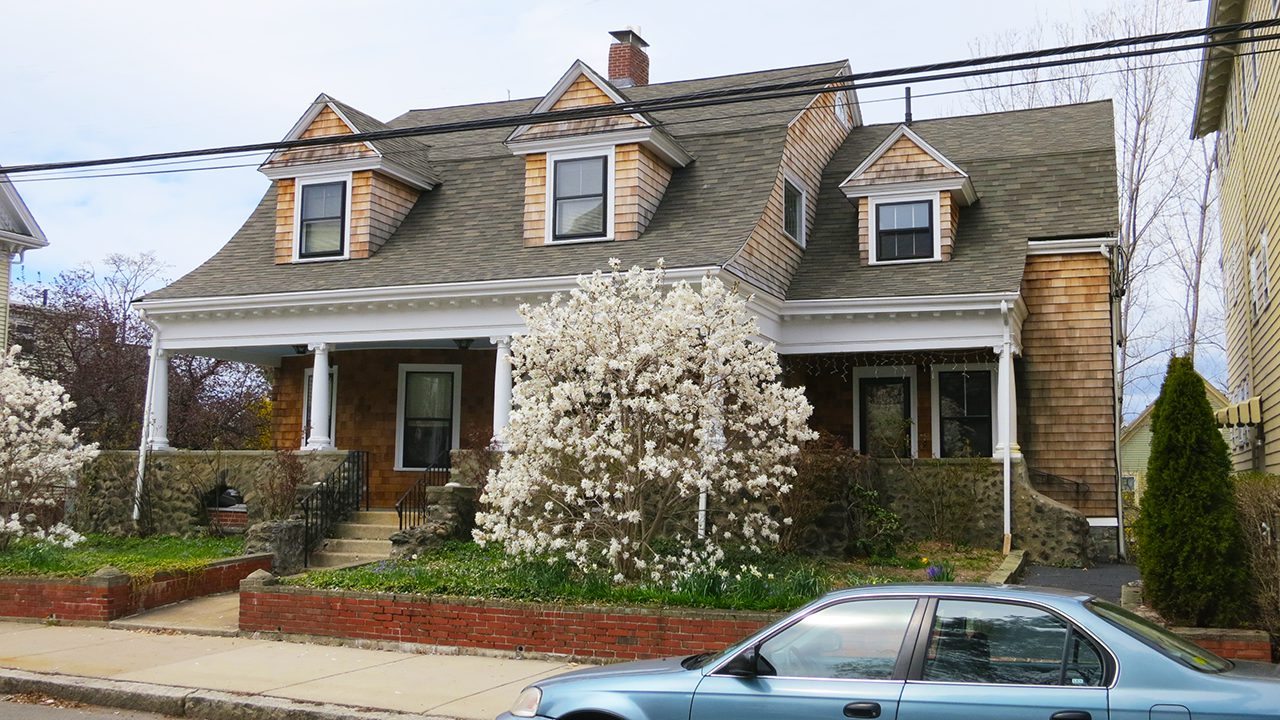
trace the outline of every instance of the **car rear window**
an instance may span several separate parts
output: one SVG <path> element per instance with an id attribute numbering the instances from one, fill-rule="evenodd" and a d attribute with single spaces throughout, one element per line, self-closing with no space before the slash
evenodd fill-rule
<path id="1" fill-rule="evenodd" d="M 1087 607 L 1094 613 L 1108 622 L 1158 650 L 1163 654 L 1196 670 L 1211 673 L 1219 673 L 1233 668 L 1232 663 L 1165 629 L 1127 610 L 1107 602 L 1095 600 L 1087 603 Z"/>

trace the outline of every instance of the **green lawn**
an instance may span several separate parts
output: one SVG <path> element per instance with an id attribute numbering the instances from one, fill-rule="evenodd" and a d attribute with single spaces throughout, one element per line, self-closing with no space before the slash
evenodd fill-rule
<path id="1" fill-rule="evenodd" d="M 585 575 L 561 563 L 514 560 L 503 555 L 496 547 L 482 548 L 471 543 L 452 543 L 437 551 L 424 554 L 416 560 L 387 561 L 351 569 L 311 572 L 287 583 L 321 589 L 429 594 L 549 602 L 662 605 L 750 610 L 781 611 L 793 609 L 830 590 L 849 586 L 925 580 L 925 556 L 931 564 L 949 561 L 957 570 L 957 579 L 969 579 L 994 569 L 1002 559 L 998 552 L 951 549 L 935 545 L 924 548 L 933 554 L 906 553 L 874 563 L 847 563 L 774 555 L 755 559 L 759 574 L 736 572 L 725 578 L 711 573 L 697 573 L 672 587 L 653 583 L 613 584 L 606 575 Z"/>
<path id="2" fill-rule="evenodd" d="M 87 576 L 104 566 L 111 565 L 134 577 L 150 577 L 162 572 L 197 569 L 212 560 L 237 556 L 243 554 L 243 539 L 235 536 L 223 538 L 206 537 L 189 539 L 172 537 L 120 538 L 102 535 L 88 535 L 86 540 L 71 549 L 18 541 L 0 554 L 0 575 L 31 575 L 69 577 Z"/>

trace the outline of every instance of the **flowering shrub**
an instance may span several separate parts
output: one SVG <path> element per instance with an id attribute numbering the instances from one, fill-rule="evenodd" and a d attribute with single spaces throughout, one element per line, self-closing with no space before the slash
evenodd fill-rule
<path id="1" fill-rule="evenodd" d="M 74 473 L 99 454 L 96 444 L 84 445 L 80 443 L 78 430 L 65 428 L 60 417 L 72 404 L 59 383 L 35 378 L 26 373 L 26 363 L 19 359 L 17 346 L 0 357 L 0 397 L 3 401 L 3 421 L 0 425 L 0 505 L 6 515 L 0 525 L 0 550 L 5 550 L 14 539 L 22 538 L 69 547 L 84 538 L 60 521 L 55 521 L 56 491 L 70 482 Z"/>
<path id="2" fill-rule="evenodd" d="M 500 467 L 491 473 L 477 520 L 476 540 L 500 544 L 510 555 L 561 557 L 583 571 L 608 571 L 616 582 L 625 579 L 671 580 L 716 568 L 728 550 L 755 552 L 778 541 L 780 523 L 766 508 L 788 489 L 798 444 L 815 436 L 806 425 L 812 410 L 800 389 L 782 386 L 774 347 L 753 340 L 759 331 L 744 298 L 715 278 L 705 278 L 698 289 L 682 281 L 663 292 L 663 269 L 622 271 L 616 259 L 610 272 L 583 277 L 567 298 L 557 295 L 545 306 L 520 308 L 530 332 L 512 341 L 513 410 L 502 440 L 506 448 Z"/>

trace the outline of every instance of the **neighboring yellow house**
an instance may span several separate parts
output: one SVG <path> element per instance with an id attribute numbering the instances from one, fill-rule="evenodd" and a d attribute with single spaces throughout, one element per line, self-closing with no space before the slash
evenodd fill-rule
<path id="1" fill-rule="evenodd" d="M 1120 438 L 1120 458 L 1122 485 L 1125 491 L 1133 491 L 1139 500 L 1145 488 L 1145 477 L 1150 451 L 1152 434 L 1151 421 L 1155 402 L 1145 408 L 1139 416 L 1122 428 Z M 1204 383 L 1211 407 L 1216 411 L 1229 406 L 1229 401 L 1226 395 L 1207 379 Z M 1228 433 L 1224 429 L 1224 437 Z"/>
<path id="2" fill-rule="evenodd" d="M 9 290 L 11 265 L 15 255 L 20 256 L 28 250 L 47 246 L 46 238 L 7 176 L 0 171 L 0 342 L 7 350 Z"/>
<path id="3" fill-rule="evenodd" d="M 1235 469 L 1280 472 L 1280 304 L 1271 302 L 1270 278 L 1280 271 L 1268 247 L 1280 240 L 1280 94 L 1280 41 L 1271 40 L 1254 44 L 1206 49 L 1201 63 L 1199 88 L 1193 123 L 1193 136 L 1199 138 L 1217 132 L 1217 159 L 1220 175 L 1221 264 L 1226 290 L 1227 317 L 1228 397 L 1232 405 L 1219 413 L 1219 422 L 1230 428 L 1228 440 Z M 1208 25 L 1219 25 L 1280 17 L 1280 0 L 1209 0 Z M 1256 32 L 1269 35 L 1273 28 Z"/>

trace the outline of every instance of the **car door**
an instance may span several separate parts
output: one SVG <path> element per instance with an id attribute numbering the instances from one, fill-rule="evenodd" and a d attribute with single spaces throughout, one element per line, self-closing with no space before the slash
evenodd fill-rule
<path id="1" fill-rule="evenodd" d="M 1010 602 L 942 598 L 931 603 L 927 632 L 920 633 L 899 707 L 898 720 L 956 720 L 978 718 L 985 720 L 1108 720 L 1108 667 L 1100 647 L 1063 618 L 1045 608 Z"/>
<path id="2" fill-rule="evenodd" d="M 832 720 L 850 718 L 894 720 L 910 654 L 908 630 L 916 627 L 925 608 L 922 600 L 901 597 L 852 600 L 823 606 L 767 638 L 756 646 L 762 672 L 749 676 L 733 676 L 714 668 L 700 683 L 693 698 L 690 720 L 741 720 L 745 718 L 768 718 L 772 720 Z"/>

